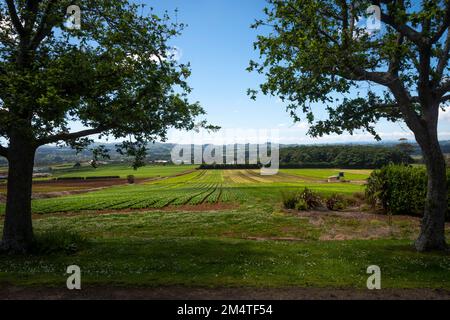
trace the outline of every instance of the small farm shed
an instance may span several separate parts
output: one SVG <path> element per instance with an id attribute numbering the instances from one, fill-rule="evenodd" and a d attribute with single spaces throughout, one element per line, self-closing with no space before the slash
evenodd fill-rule
<path id="1" fill-rule="evenodd" d="M 340 172 L 339 174 L 332 176 L 328 177 L 327 181 L 330 182 L 339 182 L 344 181 L 345 175 L 345 173 L 344 172 Z"/>

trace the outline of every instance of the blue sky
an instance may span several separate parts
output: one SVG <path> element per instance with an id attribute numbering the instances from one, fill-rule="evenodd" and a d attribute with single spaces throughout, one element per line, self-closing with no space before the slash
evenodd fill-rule
<path id="1" fill-rule="evenodd" d="M 175 18 L 174 10 L 178 9 L 177 20 L 188 25 L 181 36 L 174 40 L 173 45 L 179 48 L 181 55 L 180 62 L 191 62 L 193 74 L 189 82 L 194 89 L 191 98 L 200 102 L 208 114 L 207 119 L 213 124 L 218 125 L 225 129 L 257 130 L 262 129 L 274 129 L 278 130 L 281 143 L 320 143 L 374 141 L 369 134 L 362 132 L 355 135 L 331 136 L 318 139 L 306 137 L 307 125 L 303 123 L 295 124 L 286 112 L 285 108 L 278 98 L 259 96 L 255 102 L 246 95 L 247 88 L 256 88 L 264 80 L 260 76 L 246 71 L 249 61 L 259 56 L 252 48 L 258 32 L 250 28 L 255 19 L 263 17 L 264 0 L 139 0 L 135 2 L 151 5 L 158 13 L 167 10 Z M 396 140 L 403 137 L 414 139 L 404 124 L 391 124 L 383 122 L 376 127 L 384 140 Z M 440 125 L 440 139 L 450 139 L 450 112 L 442 113 Z M 196 139 L 200 136 L 181 132 L 171 131 L 169 142 L 189 142 L 193 135 Z M 315 112 L 318 117 L 324 117 L 323 108 L 317 106 Z M 209 137 L 212 141 L 216 139 L 219 133 Z"/>

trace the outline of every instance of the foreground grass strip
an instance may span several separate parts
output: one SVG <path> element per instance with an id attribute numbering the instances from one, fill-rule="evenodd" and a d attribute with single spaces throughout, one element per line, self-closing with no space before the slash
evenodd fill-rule
<path id="1" fill-rule="evenodd" d="M 91 243 L 90 247 L 74 255 L 61 255 L 20 257 L 2 256 L 0 260 L 0 282 L 16 285 L 36 285 L 65 286 L 65 270 L 68 265 L 76 264 L 82 268 L 83 285 L 161 286 L 175 285 L 219 287 L 240 287 L 244 286 L 257 287 L 314 287 L 365 288 L 367 278 L 366 267 L 376 264 L 382 268 L 382 288 L 443 288 L 450 289 L 450 258 L 448 254 L 437 253 L 421 254 L 415 252 L 408 241 L 363 241 L 287 243 L 283 242 L 185 238 L 181 239 L 161 239 L 133 240 L 126 238 L 113 240 L 96 240 Z"/>

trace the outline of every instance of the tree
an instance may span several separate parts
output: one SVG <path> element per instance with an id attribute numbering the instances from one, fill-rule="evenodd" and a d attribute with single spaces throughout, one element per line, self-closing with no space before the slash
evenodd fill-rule
<path id="1" fill-rule="evenodd" d="M 415 150 L 414 146 L 410 144 L 406 138 L 401 138 L 400 140 L 399 138 L 399 143 L 396 147 L 405 154 L 406 158 L 409 158 L 412 156 Z M 408 163 L 408 161 L 404 161 L 404 163 Z M 408 159 L 404 159 L 406 160 Z"/>
<path id="2" fill-rule="evenodd" d="M 81 163 L 80 162 L 76 162 L 73 166 L 74 169 L 80 169 L 81 167 Z"/>
<path id="3" fill-rule="evenodd" d="M 392 121 L 404 121 L 413 133 L 422 150 L 429 178 L 426 206 L 420 235 L 415 246 L 420 251 L 446 248 L 444 224 L 447 207 L 446 165 L 438 140 L 437 128 L 440 109 L 450 100 L 450 81 L 448 64 L 450 45 L 449 23 L 450 19 L 450 5 L 448 0 L 423 0 L 420 4 L 415 1 L 403 0 L 350 1 L 342 0 L 268 0 L 265 20 L 256 21 L 254 28 L 268 28 L 258 38 L 255 47 L 261 54 L 260 61 L 250 61 L 249 70 L 264 74 L 267 79 L 261 86 L 261 91 L 265 94 L 277 95 L 288 104 L 287 109 L 296 121 L 300 120 L 297 110 L 301 110 L 312 125 L 309 134 L 316 136 L 332 133 L 353 132 L 358 129 L 365 129 L 379 139 L 374 124 L 382 118 Z M 360 23 L 368 13 L 379 13 L 381 29 L 368 28 Z M 329 116 L 325 119 L 314 119 L 313 108 L 318 104 L 325 105 Z M 255 99 L 257 90 L 249 90 L 249 94 Z M 359 94 L 349 96 L 352 90 Z"/>
<path id="4" fill-rule="evenodd" d="M 65 144 L 80 150 L 90 144 L 93 135 L 105 136 L 128 140 L 117 148 L 128 155 L 135 155 L 139 163 L 148 141 L 153 141 L 158 138 L 165 139 L 168 128 L 191 130 L 198 125 L 208 127 L 204 120 L 196 123 L 196 118 L 204 114 L 204 110 L 196 103 L 189 103 L 187 96 L 191 90 L 186 81 L 190 74 L 190 66 L 179 63 L 174 57 L 174 49 L 167 44 L 182 31 L 184 25 L 171 22 L 168 14 L 156 15 L 151 8 L 141 7 L 127 0 L 80 0 L 76 2 L 81 10 L 81 28 L 74 24 L 67 24 L 67 11 L 72 2 L 67 0 L 1 0 L 0 5 L 0 132 L 1 140 L 0 155 L 8 159 L 9 164 L 6 211 L 1 247 L 5 250 L 15 252 L 26 252 L 33 240 L 31 209 L 32 175 L 35 152 L 38 147 L 47 144 Z M 70 131 L 72 120 L 84 125 L 85 129 L 78 131 Z M 76 13 L 77 8 L 71 7 L 69 13 Z"/>

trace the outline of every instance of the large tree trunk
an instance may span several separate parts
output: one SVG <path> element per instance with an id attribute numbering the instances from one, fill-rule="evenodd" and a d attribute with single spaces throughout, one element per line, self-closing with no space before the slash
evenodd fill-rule
<path id="1" fill-rule="evenodd" d="M 446 173 L 446 165 L 444 157 L 438 141 L 437 134 L 427 136 L 426 142 L 422 141 L 419 142 L 422 149 L 425 163 L 427 168 L 428 178 L 428 182 L 427 197 L 420 235 L 415 244 L 417 250 L 422 252 L 432 250 L 443 250 L 447 248 L 445 236 L 445 223 L 448 207 L 448 191 Z"/>
<path id="2" fill-rule="evenodd" d="M 30 142 L 29 139 L 24 138 L 12 137 L 10 141 L 10 147 L 8 155 L 9 165 L 7 192 L 6 214 L 4 224 L 3 236 L 0 248 L 5 251 L 12 253 L 25 253 L 29 250 L 33 240 L 33 234 L 31 210 L 32 180 L 35 153 L 36 149 Z"/>

